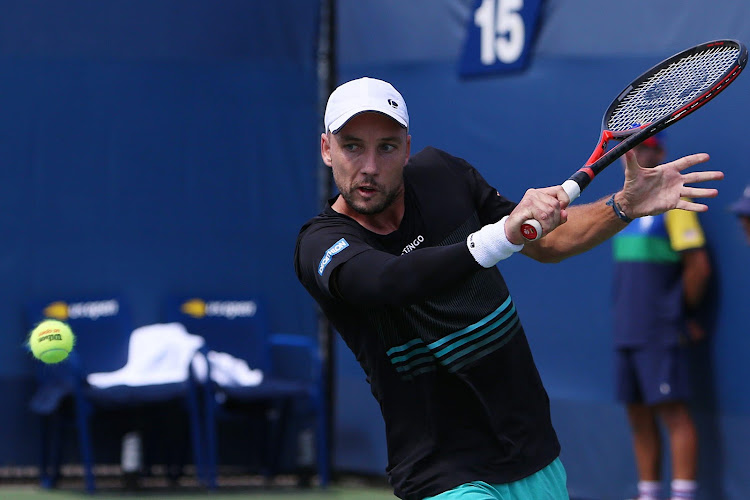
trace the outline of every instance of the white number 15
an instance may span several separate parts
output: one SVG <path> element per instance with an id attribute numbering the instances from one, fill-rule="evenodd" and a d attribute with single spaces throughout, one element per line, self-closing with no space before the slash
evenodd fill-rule
<path id="1" fill-rule="evenodd" d="M 474 21 L 481 31 L 481 62 L 485 65 L 494 64 L 497 60 L 507 64 L 515 62 L 523 53 L 525 38 L 525 28 L 523 19 L 519 13 L 523 6 L 523 0 L 482 0 L 480 7 L 475 11 Z"/>

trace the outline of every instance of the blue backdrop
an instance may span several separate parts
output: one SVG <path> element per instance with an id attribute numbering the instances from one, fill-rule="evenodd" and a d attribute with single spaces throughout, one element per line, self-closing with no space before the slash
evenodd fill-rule
<path id="1" fill-rule="evenodd" d="M 111 0 L 105 3 L 0 0 L 0 154 L 6 169 L 0 188 L 0 228 L 6 240 L 0 248 L 0 325 L 0 374 L 6 411 L 0 412 L 0 466 L 36 462 L 36 428 L 26 409 L 31 391 L 33 364 L 22 347 L 25 330 L 21 311 L 26 300 L 53 295 L 122 294 L 131 302 L 136 326 L 160 321 L 163 297 L 173 293 L 230 294 L 261 291 L 270 303 L 269 317 L 274 331 L 316 334 L 315 307 L 293 275 L 292 254 L 297 230 L 318 208 L 316 189 L 320 125 L 316 79 L 317 1 Z M 601 113 L 623 85 L 650 65 L 692 44 L 726 36 L 750 41 L 750 4 L 715 1 L 709 11 L 697 0 L 630 1 L 627 6 L 584 0 L 546 0 L 526 71 L 468 79 L 457 76 L 474 0 L 338 0 L 338 48 L 341 81 L 365 75 L 390 79 L 408 100 L 415 151 L 429 143 L 470 160 L 506 195 L 519 200 L 526 188 L 559 183 L 587 159 L 598 135 Z M 501 267 L 510 285 L 549 393 L 573 493 L 593 498 L 621 498 L 632 494 L 635 474 L 626 422 L 612 396 L 611 349 L 611 248 L 608 244 L 558 265 L 541 265 L 519 257 Z M 748 390 L 750 339 L 744 332 L 744 289 L 750 281 L 747 247 L 727 207 L 750 181 L 743 149 L 750 77 L 742 75 L 724 95 L 668 132 L 671 157 L 702 150 L 712 153 L 711 165 L 726 171 L 720 195 L 702 217 L 716 263 L 716 318 L 712 341 L 701 357 L 698 411 L 701 433 L 703 498 L 749 499 L 750 394 Z M 337 345 L 336 468 L 382 474 L 386 465 L 382 421 L 360 369 L 344 346 Z M 614 165 L 586 190 L 579 204 L 595 200 L 621 185 L 621 171 Z"/>
<path id="2" fill-rule="evenodd" d="M 526 189 L 560 183 L 587 160 L 597 139 L 603 111 L 627 83 L 650 66 L 691 45 L 718 38 L 735 38 L 750 42 L 750 5 L 721 2 L 706 10 L 702 2 L 636 0 L 627 4 L 574 0 L 546 1 L 527 70 L 471 79 L 458 76 L 464 40 L 477 1 L 463 0 L 372 1 L 340 0 L 339 25 L 340 82 L 365 75 L 389 80 L 402 92 L 409 108 L 414 151 L 431 144 L 471 161 L 504 195 L 519 200 Z M 624 412 L 613 398 L 611 315 L 611 245 L 607 244 L 556 265 L 543 265 L 519 256 L 500 264 L 515 300 L 552 403 L 553 417 L 562 442 L 571 493 L 582 497 L 619 499 L 634 495 L 636 476 Z M 750 281 L 748 250 L 736 221 L 727 209 L 750 181 L 746 166 L 744 118 L 750 102 L 750 77 L 745 75 L 707 107 L 667 131 L 670 158 L 704 150 L 713 156 L 708 167 L 725 170 L 727 180 L 712 185 L 721 189 L 719 198 L 708 201 L 709 212 L 701 216 L 713 253 L 717 281 L 711 296 L 716 305 L 713 338 L 697 356 L 698 396 L 696 408 L 701 434 L 701 496 L 706 499 L 750 499 L 750 430 L 750 394 L 746 389 L 750 368 L 745 359 L 750 351 L 750 338 L 745 334 L 744 291 Z M 383 432 L 379 412 L 352 358 L 341 348 L 338 425 L 348 438 L 358 434 L 368 453 L 358 453 L 352 440 L 338 445 L 337 466 L 381 472 L 385 465 L 385 449 L 372 436 Z M 593 202 L 623 185 L 621 168 L 615 164 L 594 181 L 577 203 Z M 370 421 L 363 426 L 364 404 L 369 406 Z"/>
<path id="3" fill-rule="evenodd" d="M 259 292 L 268 298 L 271 324 L 275 332 L 316 333 L 315 309 L 293 273 L 292 258 L 297 229 L 317 208 L 316 177 L 318 137 L 316 55 L 318 4 L 307 0 L 244 1 L 170 0 L 50 1 L 0 1 L 0 151 L 5 173 L 0 188 L 0 273 L 3 285 L 0 289 L 0 373 L 5 411 L 0 412 L 0 465 L 37 463 L 37 429 L 27 410 L 33 371 L 31 358 L 22 348 L 25 332 L 21 306 L 32 298 L 120 293 L 132 303 L 135 326 L 161 321 L 162 303 L 168 294 L 230 295 Z"/>

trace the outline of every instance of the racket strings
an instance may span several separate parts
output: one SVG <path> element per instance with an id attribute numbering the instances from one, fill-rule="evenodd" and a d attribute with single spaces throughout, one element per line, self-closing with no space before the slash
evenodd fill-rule
<path id="1" fill-rule="evenodd" d="M 626 95 L 615 109 L 607 123 L 608 129 L 612 131 L 625 131 L 657 120 L 680 109 L 707 91 L 724 76 L 736 62 L 740 53 L 740 48 L 733 46 L 719 46 L 700 51 L 673 62 L 642 81 Z"/>

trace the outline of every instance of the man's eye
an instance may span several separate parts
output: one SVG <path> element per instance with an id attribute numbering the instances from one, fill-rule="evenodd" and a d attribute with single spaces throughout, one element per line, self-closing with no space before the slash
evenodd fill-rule
<path id="1" fill-rule="evenodd" d="M 344 149 L 351 152 L 357 150 L 358 146 L 359 145 L 355 144 L 351 143 L 352 144 L 348 144 L 344 145 Z"/>
<path id="2" fill-rule="evenodd" d="M 391 144 L 383 144 L 381 147 L 381 149 L 385 152 L 391 152 L 396 149 L 395 145 Z"/>

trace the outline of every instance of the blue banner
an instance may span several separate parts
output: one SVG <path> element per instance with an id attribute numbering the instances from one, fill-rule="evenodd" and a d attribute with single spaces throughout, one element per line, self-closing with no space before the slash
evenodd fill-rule
<path id="1" fill-rule="evenodd" d="M 473 10 L 467 21 L 467 34 L 459 71 L 461 76 L 501 73 L 523 69 L 527 64 L 531 53 L 540 14 L 542 0 L 476 0 Z"/>

